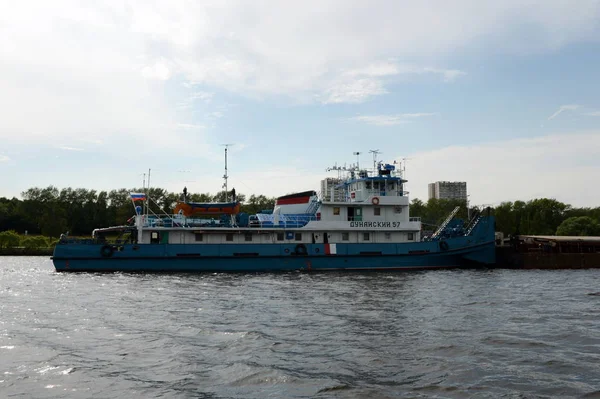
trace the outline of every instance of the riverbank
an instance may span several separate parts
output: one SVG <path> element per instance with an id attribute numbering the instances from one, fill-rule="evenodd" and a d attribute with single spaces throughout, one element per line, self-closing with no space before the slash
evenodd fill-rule
<path id="1" fill-rule="evenodd" d="M 51 256 L 53 253 L 53 248 L 30 248 L 16 247 L 14 248 L 0 248 L 0 256 Z"/>

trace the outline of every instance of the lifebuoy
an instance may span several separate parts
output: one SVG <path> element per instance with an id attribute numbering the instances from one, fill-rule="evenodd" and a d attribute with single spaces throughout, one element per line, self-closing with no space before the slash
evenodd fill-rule
<path id="1" fill-rule="evenodd" d="M 320 252 L 319 248 L 316 248 L 314 249 L 315 253 L 319 253 Z"/>
<path id="2" fill-rule="evenodd" d="M 379 204 L 379 198 L 377 197 L 373 197 L 372 200 L 372 204 L 377 205 Z"/>
<path id="3" fill-rule="evenodd" d="M 296 245 L 294 253 L 297 255 L 307 255 L 307 249 L 305 245 L 303 244 L 300 244 Z"/>
<path id="4" fill-rule="evenodd" d="M 113 255 L 114 250 L 112 246 L 108 245 L 105 245 L 101 247 L 100 252 L 102 257 L 109 257 Z"/>
<path id="5" fill-rule="evenodd" d="M 449 249 L 448 243 L 446 241 L 442 241 L 439 243 L 440 249 L 445 251 Z"/>

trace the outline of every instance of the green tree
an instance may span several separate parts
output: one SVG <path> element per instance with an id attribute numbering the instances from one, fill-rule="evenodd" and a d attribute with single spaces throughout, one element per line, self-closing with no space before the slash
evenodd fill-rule
<path id="1" fill-rule="evenodd" d="M 559 226 L 556 231 L 556 235 L 563 236 L 595 236 L 600 235 L 600 224 L 595 220 L 590 217 L 586 216 L 582 216 L 580 217 L 572 217 L 565 220 Z"/>
<path id="2" fill-rule="evenodd" d="M 494 209 L 494 215 L 496 219 L 496 230 L 502 232 L 506 234 L 515 234 L 518 230 L 517 215 L 514 210 L 512 202 L 503 202 Z"/>
<path id="3" fill-rule="evenodd" d="M 11 231 L 5 231 L 0 233 L 0 248 L 9 248 L 18 247 L 20 244 L 20 238 L 18 234 L 14 231 L 10 230 Z"/>
<path id="4" fill-rule="evenodd" d="M 425 210 L 426 206 L 420 199 L 416 198 L 411 201 L 410 208 L 410 216 L 413 217 L 421 217 L 425 214 L 426 208 Z"/>
<path id="5" fill-rule="evenodd" d="M 45 248 L 49 247 L 48 242 L 46 238 L 42 236 L 25 236 L 21 241 L 21 246 L 30 249 Z"/>

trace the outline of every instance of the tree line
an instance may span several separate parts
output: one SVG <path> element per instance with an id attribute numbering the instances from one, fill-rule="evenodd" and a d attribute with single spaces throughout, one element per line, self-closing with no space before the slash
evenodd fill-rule
<path id="1" fill-rule="evenodd" d="M 46 188 L 31 188 L 21 194 L 22 199 L 0 197 L 0 231 L 14 231 L 21 234 L 38 235 L 49 237 L 57 237 L 66 232 L 73 236 L 89 236 L 94 228 L 121 225 L 125 224 L 135 213 L 130 196 L 130 192 L 145 192 L 140 188 L 103 191 L 67 188 L 60 190 L 52 185 Z M 165 213 L 170 215 L 178 200 L 182 199 L 182 194 L 169 192 L 159 188 L 150 188 L 147 192 L 150 210 L 157 214 Z M 264 209 L 272 209 L 275 203 L 275 198 L 269 198 L 263 195 L 252 195 L 248 197 L 238 193 L 235 198 L 242 203 L 241 211 L 251 214 L 257 213 Z M 214 195 L 207 193 L 189 193 L 186 200 L 196 202 L 225 202 L 226 192 L 220 192 Z"/>
<path id="2" fill-rule="evenodd" d="M 55 238 L 68 231 L 72 236 L 88 236 L 94 228 L 125 224 L 134 213 L 129 193 L 134 192 L 144 192 L 140 188 L 103 191 L 67 188 L 60 190 L 53 186 L 43 188 L 31 188 L 21 194 L 22 199 L 14 198 L 0 198 L 0 231 L 14 231 L 20 234 L 39 235 Z M 553 199 L 542 198 L 529 201 L 504 202 L 490 211 L 496 218 L 496 230 L 506 234 L 557 235 L 600 235 L 600 207 L 592 208 L 576 208 Z M 467 219 L 466 201 L 432 199 L 426 202 L 414 198 L 411 203 L 410 213 L 411 217 L 421 217 L 424 230 L 434 230 L 456 206 L 461 206 L 458 218 Z M 182 193 L 174 193 L 158 188 L 150 188 L 147 193 L 152 200 L 149 205 L 152 212 L 170 214 L 177 201 L 182 199 Z M 252 195 L 248 197 L 243 194 L 237 194 L 236 199 L 242 203 L 242 212 L 253 214 L 274 207 L 275 199 L 260 195 Z M 188 193 L 187 200 L 197 202 L 225 202 L 227 192 L 222 191 L 216 194 L 204 193 Z M 481 210 L 475 208 L 470 211 L 472 215 Z"/>

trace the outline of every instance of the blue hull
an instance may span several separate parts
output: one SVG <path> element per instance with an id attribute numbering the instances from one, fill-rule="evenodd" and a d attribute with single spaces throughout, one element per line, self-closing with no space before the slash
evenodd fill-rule
<path id="1" fill-rule="evenodd" d="M 493 240 L 474 242 L 473 237 L 457 237 L 445 240 L 447 246 L 440 247 L 439 241 L 394 244 L 390 243 L 372 244 L 336 244 L 336 254 L 326 254 L 326 246 L 322 244 L 306 244 L 306 254 L 296 254 L 296 244 L 149 244 L 141 245 L 131 244 L 120 246 L 109 255 L 102 252 L 103 245 L 77 243 L 56 245 L 53 262 L 57 271 L 130 272 L 160 272 L 167 273 L 190 272 L 248 272 L 293 271 L 360 270 L 398 270 L 469 267 L 495 263 L 495 249 Z"/>

